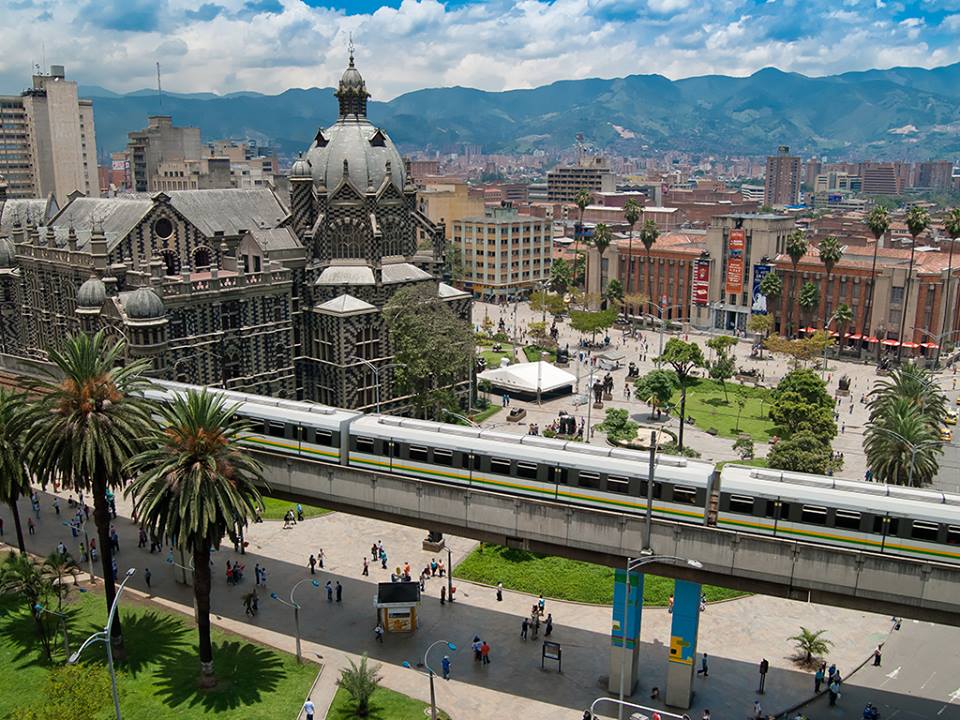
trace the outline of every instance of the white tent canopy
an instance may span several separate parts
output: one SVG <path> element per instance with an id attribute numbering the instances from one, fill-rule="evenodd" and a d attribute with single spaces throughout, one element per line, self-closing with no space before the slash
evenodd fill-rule
<path id="1" fill-rule="evenodd" d="M 572 374 L 543 361 L 511 365 L 487 370 L 477 375 L 478 380 L 488 381 L 494 386 L 508 391 L 528 393 L 536 393 L 539 385 L 540 392 L 548 392 L 568 386 L 573 386 L 577 378 Z"/>

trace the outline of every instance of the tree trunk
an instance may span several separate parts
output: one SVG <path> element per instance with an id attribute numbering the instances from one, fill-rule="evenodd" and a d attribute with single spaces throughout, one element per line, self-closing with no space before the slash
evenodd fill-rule
<path id="1" fill-rule="evenodd" d="M 828 301 L 829 279 L 829 271 L 825 268 L 822 297 L 823 307 L 823 320 L 824 330 L 829 334 L 828 323 Z"/>
<path id="2" fill-rule="evenodd" d="M 26 553 L 25 543 L 18 506 L 19 495 L 15 495 L 9 504 L 12 512 L 17 540 L 18 546 L 22 554 Z"/>
<path id="3" fill-rule="evenodd" d="M 793 263 L 793 268 L 791 284 L 791 293 L 788 298 L 787 338 L 792 339 L 794 330 L 793 326 L 794 306 L 798 302 L 797 284 L 797 264 Z M 791 296 L 793 297 L 792 303 L 788 300 Z"/>
<path id="4" fill-rule="evenodd" d="M 941 347 L 947 338 L 952 337 L 952 329 L 948 335 L 947 324 L 950 308 L 950 287 L 952 276 L 953 261 L 952 260 L 956 238 L 951 238 L 950 249 L 948 259 L 948 272 L 945 284 L 945 289 L 942 302 L 944 309 L 943 318 L 940 330 L 941 330 L 938 346 L 935 351 L 934 366 L 935 370 L 939 364 L 941 353 Z"/>
<path id="5" fill-rule="evenodd" d="M 683 445 L 685 414 L 685 409 L 686 389 L 685 380 L 681 380 L 681 391 L 680 414 L 680 420 L 678 442 L 678 448 L 682 451 L 684 446 Z"/>
<path id="6" fill-rule="evenodd" d="M 908 273 L 905 285 L 902 301 L 901 320 L 898 338 L 899 344 L 897 350 L 897 359 L 898 365 L 901 361 L 903 346 L 905 340 L 904 336 L 906 319 L 906 312 L 908 307 L 911 287 L 912 285 L 912 274 L 915 258 L 916 240 L 916 236 L 912 236 L 911 254 L 909 260 Z"/>
<path id="7" fill-rule="evenodd" d="M 863 347 L 866 337 L 872 336 L 873 331 L 872 316 L 876 277 L 876 266 L 879 243 L 879 238 L 876 238 L 871 269 L 871 281 L 868 294 L 867 303 L 865 309 L 861 333 L 861 348 Z"/>
<path id="8" fill-rule="evenodd" d="M 102 575 L 104 579 L 105 598 L 108 615 L 116 595 L 116 581 L 112 568 L 113 554 L 110 542 L 110 527 L 111 521 L 108 503 L 106 497 L 107 482 L 99 468 L 94 474 L 91 484 L 91 491 L 93 495 L 94 513 L 94 518 L 97 531 L 98 547 L 101 559 Z M 111 630 L 111 641 L 115 658 L 123 660 L 123 646 L 120 613 L 116 612 Z"/>
<path id="9" fill-rule="evenodd" d="M 631 226 L 629 231 L 628 248 L 628 253 L 626 267 L 626 286 L 625 295 L 628 296 L 636 294 L 631 289 L 632 248 L 633 230 L 633 226 Z M 631 307 L 630 310 L 630 315 L 631 335 L 634 334 L 635 326 L 633 319 L 635 313 L 635 309 Z M 952 251 L 952 244 L 951 246 L 951 253 Z"/>
<path id="10" fill-rule="evenodd" d="M 209 544 L 205 543 L 201 549 L 196 549 L 193 554 L 194 572 L 194 587 L 197 615 L 198 637 L 198 648 L 201 670 L 200 685 L 209 689 L 217 684 L 217 680 L 214 674 L 210 616 L 210 603 L 211 577 Z"/>

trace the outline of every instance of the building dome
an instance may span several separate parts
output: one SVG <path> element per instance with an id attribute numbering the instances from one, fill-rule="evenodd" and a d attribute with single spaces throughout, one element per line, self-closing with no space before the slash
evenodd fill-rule
<path id="1" fill-rule="evenodd" d="M 15 250 L 13 245 L 9 239 L 5 238 L 0 238 L 0 269 L 8 269 L 15 266 Z"/>
<path id="2" fill-rule="evenodd" d="M 84 282 L 80 287 L 77 294 L 77 303 L 78 307 L 89 308 L 100 308 L 106 300 L 106 287 L 102 280 L 96 277 L 92 277 Z"/>
<path id="3" fill-rule="evenodd" d="M 291 167 L 290 178 L 311 178 L 310 165 L 309 161 L 303 159 L 302 152 L 300 156 Z"/>
<path id="4" fill-rule="evenodd" d="M 128 296 L 123 303 L 125 312 L 130 319 L 145 320 L 162 318 L 165 314 L 165 307 L 159 296 L 151 288 L 139 288 Z"/>

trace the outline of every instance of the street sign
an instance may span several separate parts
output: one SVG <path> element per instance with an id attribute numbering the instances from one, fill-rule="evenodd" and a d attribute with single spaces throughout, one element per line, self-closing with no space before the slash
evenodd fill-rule
<path id="1" fill-rule="evenodd" d="M 541 668 L 544 669 L 545 659 L 555 660 L 558 662 L 558 672 L 562 673 L 562 650 L 559 643 L 548 641 L 544 641 L 542 651 Z"/>

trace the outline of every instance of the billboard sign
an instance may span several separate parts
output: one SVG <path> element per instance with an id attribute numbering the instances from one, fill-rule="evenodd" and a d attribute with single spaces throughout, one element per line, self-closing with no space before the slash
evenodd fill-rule
<path id="1" fill-rule="evenodd" d="M 693 288 L 693 302 L 698 305 L 708 305 L 709 299 L 710 260 L 703 258 L 697 260 L 694 265 Z"/>
<path id="2" fill-rule="evenodd" d="M 745 231 L 739 227 L 729 230 L 728 241 L 728 249 L 727 268 L 725 282 L 725 291 L 729 294 L 738 294 L 742 291 L 744 274 Z"/>
<path id="3" fill-rule="evenodd" d="M 755 265 L 753 269 L 752 299 L 751 310 L 751 314 L 767 314 L 767 297 L 761 293 L 760 287 L 764 277 L 773 270 L 771 265 Z"/>

